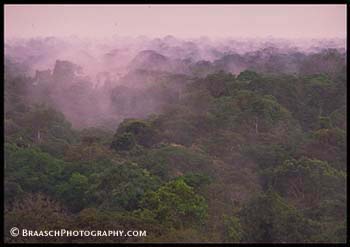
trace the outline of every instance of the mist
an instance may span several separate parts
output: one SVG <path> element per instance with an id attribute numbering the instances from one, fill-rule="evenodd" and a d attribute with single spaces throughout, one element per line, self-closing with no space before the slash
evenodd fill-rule
<path id="1" fill-rule="evenodd" d="M 328 51 L 337 52 L 345 58 L 345 5 L 290 5 L 286 6 L 274 5 L 265 6 L 259 5 L 132 5 L 5 5 L 5 71 L 8 77 L 14 69 L 17 74 L 28 78 L 28 96 L 33 102 L 48 104 L 63 112 L 67 119 L 77 128 L 96 126 L 114 128 L 123 119 L 129 117 L 144 117 L 159 112 L 170 104 L 174 104 L 181 95 L 182 89 L 193 80 L 221 71 L 237 75 L 246 69 L 264 73 L 280 72 L 288 74 L 312 73 L 306 68 L 311 60 L 318 59 L 316 54 L 322 54 Z M 317 71 L 317 67 L 313 66 L 312 74 Z"/>
<path id="2" fill-rule="evenodd" d="M 166 106 L 175 102 L 180 96 L 182 88 L 192 80 L 196 78 L 202 78 L 211 73 L 222 71 L 236 75 L 245 70 L 253 70 L 264 73 L 282 72 L 288 74 L 297 74 L 304 73 L 306 63 L 317 54 L 330 50 L 336 51 L 345 57 L 344 39 L 327 39 L 295 40 L 269 38 L 261 39 L 234 39 L 230 38 L 222 39 L 212 39 L 208 37 L 202 37 L 195 39 L 183 39 L 168 35 L 160 38 L 140 37 L 135 38 L 127 37 L 115 37 L 109 40 L 85 39 L 75 37 L 65 38 L 51 37 L 24 39 L 8 39 L 5 44 L 5 58 L 12 63 L 6 63 L 5 70 L 12 71 L 9 67 L 15 64 L 20 69 L 16 72 L 22 71 L 22 75 L 30 78 L 30 88 L 28 92 L 33 102 L 40 103 L 44 102 L 63 112 L 66 118 L 77 128 L 103 126 L 107 128 L 114 128 L 121 121 L 126 118 L 139 117 L 146 117 L 154 113 L 159 113 Z"/>

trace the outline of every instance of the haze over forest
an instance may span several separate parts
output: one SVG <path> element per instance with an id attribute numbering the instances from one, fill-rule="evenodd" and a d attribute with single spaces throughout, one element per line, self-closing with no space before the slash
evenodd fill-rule
<path id="1" fill-rule="evenodd" d="M 6 63 L 11 63 L 32 80 L 31 91 L 34 101 L 46 98 L 70 120 L 75 127 L 109 126 L 110 121 L 118 122 L 128 117 L 144 117 L 148 114 L 159 112 L 164 102 L 156 97 L 160 92 L 152 92 L 159 83 L 151 76 L 157 76 L 159 81 L 172 75 L 184 76 L 189 80 L 198 77 L 202 78 L 211 73 L 223 71 L 238 75 L 243 70 L 254 70 L 258 72 L 274 73 L 278 72 L 295 75 L 300 74 L 313 55 L 321 52 L 325 49 L 334 49 L 341 54 L 345 54 L 344 39 L 290 41 L 285 39 L 229 39 L 213 41 L 209 38 L 203 37 L 192 40 L 183 40 L 169 35 L 162 38 L 151 39 L 146 37 L 132 38 L 116 37 L 108 42 L 75 38 L 67 39 L 51 37 L 13 40 L 6 42 L 5 47 Z M 123 102 L 118 107 L 114 101 L 118 92 Z M 115 128 L 115 123 L 110 127 Z"/>
<path id="2" fill-rule="evenodd" d="M 5 12 L 5 229 L 15 226 L 23 228 L 69 228 L 146 229 L 148 237 L 115 239 L 111 238 L 52 238 L 52 242 L 99 242 L 103 241 L 158 242 L 344 242 L 346 238 L 346 70 L 345 5 L 227 5 L 175 6 L 147 5 L 143 6 L 6 5 Z M 32 240 L 7 236 L 6 241 L 11 242 Z M 44 242 L 48 239 L 37 237 L 34 241 Z"/>

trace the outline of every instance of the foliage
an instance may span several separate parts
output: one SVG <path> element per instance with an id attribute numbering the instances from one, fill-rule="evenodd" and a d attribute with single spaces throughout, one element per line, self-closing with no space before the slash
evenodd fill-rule
<path id="1" fill-rule="evenodd" d="M 129 133 L 123 133 L 123 134 L 116 136 L 116 137 L 112 142 L 110 147 L 117 151 L 127 151 L 132 149 L 135 145 L 135 139 L 133 134 Z"/>
<path id="2" fill-rule="evenodd" d="M 118 242 L 232 242 L 236 243 L 257 242 L 261 243 L 346 242 L 346 166 L 347 162 L 346 123 L 346 69 L 344 54 L 332 49 L 310 54 L 295 52 L 280 54 L 270 47 L 243 55 L 235 54 L 215 54 L 223 57 L 212 62 L 184 60 L 179 68 L 180 74 L 143 69 L 132 72 L 120 79 L 125 85 L 112 88 L 113 80 L 109 78 L 105 88 L 91 89 L 88 79 L 77 77 L 80 67 L 67 61 L 57 61 L 53 73 L 49 72 L 42 81 L 26 76 L 27 66 L 5 59 L 4 125 L 5 129 L 4 164 L 5 229 L 15 226 L 22 228 L 76 229 L 146 229 L 149 236 L 136 239 L 119 238 Z M 98 98 L 104 96 L 111 104 L 111 118 L 100 120 Z M 56 242 L 116 242 L 115 238 L 98 238 L 52 239 Z M 70 111 L 88 118 L 89 128 L 72 121 Z M 75 112 L 76 105 L 83 106 L 85 111 Z M 63 100 L 70 110 L 59 105 Z M 6 236 L 6 241 L 16 241 L 12 237 Z M 34 238 L 35 242 L 46 241 L 41 238 Z M 17 237 L 20 243 L 28 240 Z M 135 87 L 129 87 L 128 82 L 133 82 Z"/>
<path id="3" fill-rule="evenodd" d="M 178 179 L 169 182 L 161 187 L 156 191 L 147 193 L 143 199 L 142 203 L 146 209 L 151 211 L 155 218 L 168 226 L 178 228 L 183 226 L 194 225 L 203 223 L 207 213 L 207 205 L 204 198 L 202 196 L 196 195 L 192 187 L 188 186 L 183 179 Z"/>
<path id="4" fill-rule="evenodd" d="M 225 219 L 226 237 L 226 241 L 231 242 L 236 242 L 236 243 L 241 241 L 243 234 L 242 228 L 238 217 L 234 216 L 228 217 L 226 215 Z"/>
<path id="5" fill-rule="evenodd" d="M 261 194 L 254 198 L 247 204 L 243 208 L 239 213 L 243 227 L 244 235 L 243 240 L 250 242 L 294 242 L 292 243 L 307 241 L 306 237 L 310 227 L 297 209 L 290 205 L 281 197 L 276 193 L 272 191 L 269 191 L 265 194 Z"/>

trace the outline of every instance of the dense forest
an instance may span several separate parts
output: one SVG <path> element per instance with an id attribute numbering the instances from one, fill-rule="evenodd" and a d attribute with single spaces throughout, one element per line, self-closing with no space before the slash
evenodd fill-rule
<path id="1" fill-rule="evenodd" d="M 127 58 L 124 49 L 113 49 L 103 54 L 102 59 L 108 68 L 92 75 L 84 74 L 85 65 L 95 60 L 87 52 L 81 64 L 74 60 L 62 59 L 52 47 L 60 47 L 60 41 L 54 38 L 7 43 L 5 47 L 4 113 L 5 135 L 4 151 L 5 157 L 5 237 L 7 242 L 248 242 L 294 243 L 299 242 L 346 242 L 346 226 L 346 53 L 343 49 L 333 48 L 327 43 L 310 50 L 295 48 L 284 49 L 273 43 L 258 46 L 229 43 L 221 45 L 201 45 L 205 41 L 174 43 L 175 38 L 170 36 L 163 39 L 152 40 Z M 52 238 L 36 237 L 30 238 L 9 236 L 9 228 L 14 227 L 32 229 L 103 229 L 147 230 L 147 236 L 141 237 L 84 238 L 80 237 Z M 54 59 L 53 63 L 44 63 L 50 50 Z M 127 66 L 122 69 L 111 65 L 124 62 Z M 243 52 L 237 52 L 242 45 Z"/>

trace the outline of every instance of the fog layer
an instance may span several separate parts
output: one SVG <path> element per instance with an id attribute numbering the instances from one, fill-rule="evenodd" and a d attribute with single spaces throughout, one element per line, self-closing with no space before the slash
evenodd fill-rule
<path id="1" fill-rule="evenodd" d="M 218 39 L 214 40 L 206 37 L 195 39 L 181 39 L 169 35 L 162 38 L 151 38 L 143 36 L 136 38 L 115 37 L 108 40 L 81 39 L 76 37 L 66 38 L 49 37 L 30 39 L 10 39 L 5 42 L 5 73 L 7 77 L 13 76 L 12 71 L 16 71 L 17 76 L 27 77 L 27 95 L 34 103 L 44 103 L 53 106 L 64 113 L 65 117 L 77 128 L 96 126 L 115 129 L 118 123 L 126 118 L 135 117 L 145 117 L 175 103 L 181 96 L 182 88 L 196 78 L 203 78 L 212 73 L 223 71 L 237 75 L 245 70 L 252 70 L 263 73 L 284 73 L 294 75 L 315 74 L 326 69 L 329 75 L 335 74 L 345 60 L 345 41 L 341 39 L 298 40 L 274 39 Z"/>

